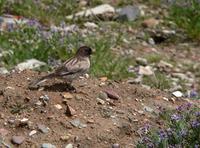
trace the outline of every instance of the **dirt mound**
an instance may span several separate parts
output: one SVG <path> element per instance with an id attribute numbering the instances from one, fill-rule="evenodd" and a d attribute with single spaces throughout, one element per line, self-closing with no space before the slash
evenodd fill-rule
<path id="1" fill-rule="evenodd" d="M 20 73 L 13 73 L 7 76 L 1 76 L 0 79 L 0 135 L 2 139 L 0 139 L 0 144 L 4 145 L 7 144 L 13 147 L 17 141 L 11 142 L 14 135 L 15 136 L 22 136 L 22 142 L 19 142 L 19 147 L 28 148 L 33 147 L 41 147 L 42 144 L 46 143 L 50 143 L 58 147 L 64 147 L 70 143 L 75 147 L 87 148 L 96 147 L 112 147 L 112 144 L 117 143 L 121 145 L 121 147 L 134 147 L 139 136 L 138 129 L 143 125 L 147 123 L 158 124 L 155 120 L 155 118 L 158 113 L 159 107 L 174 107 L 176 106 L 173 101 L 167 101 L 162 98 L 165 97 L 171 98 L 166 94 L 157 90 L 147 90 L 137 85 L 132 85 L 125 82 L 121 82 L 105 81 L 91 78 L 87 79 L 79 79 L 72 84 L 76 88 L 76 92 L 69 91 L 67 85 L 57 80 L 51 80 L 45 83 L 37 90 L 32 90 L 28 89 L 29 82 L 39 76 L 38 72 L 28 71 L 24 71 Z M 185 101 L 177 101 L 176 104 L 182 103 Z"/>

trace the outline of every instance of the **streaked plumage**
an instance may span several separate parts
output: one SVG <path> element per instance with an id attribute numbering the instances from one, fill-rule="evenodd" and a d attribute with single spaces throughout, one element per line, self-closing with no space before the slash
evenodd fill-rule
<path id="1" fill-rule="evenodd" d="M 84 74 L 89 70 L 90 66 L 90 56 L 92 53 L 92 49 L 86 46 L 83 46 L 79 48 L 74 57 L 73 57 L 69 59 L 65 62 L 52 73 L 49 74 L 31 83 L 30 86 L 31 87 L 33 88 L 38 87 L 39 84 L 47 80 L 47 79 L 54 78 L 58 78 L 62 79 L 67 82 L 70 83 L 72 83 L 73 80 L 80 76 Z"/>

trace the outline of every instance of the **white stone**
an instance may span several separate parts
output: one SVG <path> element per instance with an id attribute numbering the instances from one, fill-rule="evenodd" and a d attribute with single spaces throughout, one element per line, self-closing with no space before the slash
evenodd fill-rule
<path id="1" fill-rule="evenodd" d="M 63 107 L 59 104 L 55 104 L 57 105 L 53 105 L 58 109 L 61 110 L 62 108 Z"/>
<path id="2" fill-rule="evenodd" d="M 154 74 L 154 73 L 151 67 L 149 66 L 140 66 L 139 69 L 139 73 L 140 75 L 144 75 L 149 76 Z"/>
<path id="3" fill-rule="evenodd" d="M 31 69 L 38 68 L 47 64 L 45 63 L 35 59 L 30 59 L 28 60 L 27 60 L 24 62 L 18 64 L 15 68 L 20 71 L 22 71 L 26 69 Z"/>
<path id="4" fill-rule="evenodd" d="M 38 132 L 36 130 L 32 130 L 29 134 L 29 136 L 32 136 Z"/>
<path id="5" fill-rule="evenodd" d="M 86 17 L 94 15 L 98 15 L 108 13 L 115 13 L 115 11 L 114 7 L 113 7 L 108 4 L 102 4 L 104 5 L 100 5 L 96 7 L 82 11 L 77 13 L 73 15 L 68 16 L 65 18 L 70 19 L 74 18 L 72 17 L 77 17 L 86 16 Z"/>
<path id="6" fill-rule="evenodd" d="M 176 91 L 172 93 L 175 97 L 179 98 L 183 96 L 183 93 L 179 91 Z"/>

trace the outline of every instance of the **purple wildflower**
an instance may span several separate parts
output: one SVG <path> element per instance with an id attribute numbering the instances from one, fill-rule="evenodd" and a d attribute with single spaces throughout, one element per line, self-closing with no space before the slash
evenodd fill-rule
<path id="1" fill-rule="evenodd" d="M 189 97 L 192 98 L 198 97 L 198 93 L 194 90 L 191 90 L 189 93 Z"/>
<path id="2" fill-rule="evenodd" d="M 166 132 L 162 130 L 160 130 L 158 134 L 159 134 L 160 139 L 162 140 L 168 137 Z"/>
<path id="3" fill-rule="evenodd" d="M 191 126 L 194 128 L 200 127 L 200 122 L 198 121 L 192 121 Z"/>
<path id="4" fill-rule="evenodd" d="M 200 117 L 200 111 L 196 112 L 195 113 L 196 117 Z"/>
<path id="5" fill-rule="evenodd" d="M 194 148 L 200 148 L 198 147 L 200 146 L 195 144 Z"/>
<path id="6" fill-rule="evenodd" d="M 154 144 L 152 143 L 148 143 L 147 146 L 149 148 L 154 148 Z"/>
<path id="7" fill-rule="evenodd" d="M 177 122 L 178 121 L 181 119 L 181 116 L 177 114 L 173 114 L 171 117 L 171 119 Z"/>
<path id="8" fill-rule="evenodd" d="M 151 142 L 151 139 L 147 137 L 143 137 L 142 139 L 142 143 L 147 143 Z"/>
<path id="9" fill-rule="evenodd" d="M 181 105 L 176 108 L 176 110 L 180 112 L 181 111 L 190 109 L 192 105 L 191 103 L 186 103 L 188 104 Z"/>
<path id="10" fill-rule="evenodd" d="M 168 136 L 172 136 L 173 134 L 173 132 L 171 128 L 168 128 L 166 131 Z"/>
<path id="11" fill-rule="evenodd" d="M 183 128 L 180 132 L 180 134 L 183 138 L 184 137 L 187 135 L 187 131 L 184 129 Z"/>

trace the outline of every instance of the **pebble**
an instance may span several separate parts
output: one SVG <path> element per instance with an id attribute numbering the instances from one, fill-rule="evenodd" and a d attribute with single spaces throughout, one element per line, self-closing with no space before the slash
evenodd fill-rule
<path id="1" fill-rule="evenodd" d="M 120 97 L 116 92 L 110 89 L 107 89 L 104 91 L 110 99 L 118 100 Z"/>
<path id="2" fill-rule="evenodd" d="M 73 97 L 74 96 L 70 93 L 69 92 L 65 93 L 62 95 L 64 99 L 72 99 Z"/>
<path id="3" fill-rule="evenodd" d="M 67 148 L 73 148 L 73 146 L 70 142 L 70 144 L 68 144 L 64 147 Z"/>
<path id="4" fill-rule="evenodd" d="M 108 95 L 104 92 L 101 91 L 99 94 L 99 98 L 103 100 L 106 100 L 108 97 Z"/>
<path id="5" fill-rule="evenodd" d="M 117 143 L 116 143 L 112 145 L 112 148 L 120 148 L 120 145 Z"/>
<path id="6" fill-rule="evenodd" d="M 38 132 L 36 130 L 32 130 L 29 134 L 29 136 L 32 136 L 36 134 Z"/>
<path id="7" fill-rule="evenodd" d="M 64 141 L 68 141 L 70 139 L 71 135 L 69 134 L 65 135 L 64 135 L 59 138 Z"/>
<path id="8" fill-rule="evenodd" d="M 139 66 L 139 72 L 137 72 L 141 75 L 144 75 L 149 76 L 154 74 L 153 69 L 152 71 L 152 67 L 148 66 Z"/>
<path id="9" fill-rule="evenodd" d="M 69 116 L 74 116 L 76 113 L 75 108 L 74 110 L 71 106 L 67 104 L 66 115 Z"/>
<path id="10" fill-rule="evenodd" d="M 85 124 L 81 123 L 80 119 L 75 119 L 70 121 L 71 125 L 73 125 L 75 127 L 82 128 L 86 128 L 88 126 Z"/>
<path id="11" fill-rule="evenodd" d="M 49 128 L 42 124 L 38 124 L 38 129 L 43 133 L 48 133 L 49 132 Z"/>
<path id="12" fill-rule="evenodd" d="M 99 81 L 105 82 L 109 79 L 106 77 L 102 77 L 98 79 L 101 80 Z"/>
<path id="13" fill-rule="evenodd" d="M 139 57 L 137 58 L 136 59 L 136 63 L 140 65 L 145 66 L 148 64 L 147 59 Z"/>
<path id="14" fill-rule="evenodd" d="M 176 91 L 172 93 L 174 96 L 178 98 L 183 97 L 183 93 L 180 91 Z"/>
<path id="15" fill-rule="evenodd" d="M 57 108 L 59 110 L 63 109 L 61 108 L 63 107 L 59 104 L 55 104 L 57 105 L 54 105 L 56 109 Z"/>
<path id="16" fill-rule="evenodd" d="M 129 5 L 127 6 L 126 6 L 119 10 L 119 19 L 122 20 L 133 21 L 139 17 L 140 15 L 140 9 L 138 7 Z"/>
<path id="17" fill-rule="evenodd" d="M 144 27 L 153 28 L 159 24 L 159 20 L 158 20 L 154 18 L 149 18 L 145 20 L 144 20 L 142 24 Z"/>
<path id="18" fill-rule="evenodd" d="M 102 105 L 105 104 L 105 101 L 99 98 L 96 98 L 97 102 L 97 103 Z"/>
<path id="19" fill-rule="evenodd" d="M 41 147 L 42 148 L 56 148 L 56 146 L 49 143 L 43 143 Z"/>
<path id="20" fill-rule="evenodd" d="M 50 99 L 48 95 L 43 95 L 45 96 L 41 96 L 40 99 L 42 99 L 44 101 L 49 101 Z"/>
<path id="21" fill-rule="evenodd" d="M 0 137 L 3 136 L 3 137 L 7 135 L 9 132 L 9 131 L 3 128 L 0 128 Z"/>
<path id="22" fill-rule="evenodd" d="M 19 145 L 23 143 L 25 139 L 25 137 L 21 136 L 13 136 L 11 140 L 13 144 L 18 144 Z"/>
<path id="23" fill-rule="evenodd" d="M 151 113 L 154 111 L 153 109 L 147 106 L 144 106 L 144 110 Z"/>

